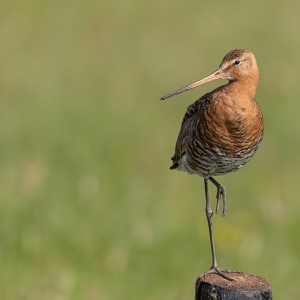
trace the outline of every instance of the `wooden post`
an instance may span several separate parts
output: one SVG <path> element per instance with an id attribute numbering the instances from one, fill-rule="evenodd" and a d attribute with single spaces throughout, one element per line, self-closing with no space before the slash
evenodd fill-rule
<path id="1" fill-rule="evenodd" d="M 230 281 L 224 278 L 219 275 L 211 273 L 200 277 L 196 281 L 195 300 L 237 300 L 235 299 L 244 300 L 272 300 L 272 290 L 270 284 L 263 278 L 255 275 L 244 273 L 231 273 L 228 275 L 236 281 Z"/>

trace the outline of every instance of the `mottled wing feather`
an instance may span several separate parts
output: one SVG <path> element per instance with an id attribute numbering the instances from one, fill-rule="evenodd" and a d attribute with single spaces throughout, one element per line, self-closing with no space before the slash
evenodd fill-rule
<path id="1" fill-rule="evenodd" d="M 183 155 L 184 155 L 186 151 L 187 141 L 193 134 L 191 134 L 191 130 L 197 130 L 198 128 L 197 123 L 201 122 L 201 116 L 203 115 L 203 111 L 207 108 L 212 100 L 212 93 L 207 93 L 192 104 L 187 107 L 187 110 L 184 116 L 181 127 L 176 144 L 174 157 L 170 158 L 173 160 L 173 164 L 169 169 L 175 169 L 179 166 L 178 162 Z"/>

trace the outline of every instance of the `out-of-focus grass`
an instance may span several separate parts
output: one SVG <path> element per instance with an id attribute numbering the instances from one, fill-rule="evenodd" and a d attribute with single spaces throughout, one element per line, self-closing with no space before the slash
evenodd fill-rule
<path id="1" fill-rule="evenodd" d="M 256 98 L 264 113 L 266 130 L 262 147 L 248 165 L 238 172 L 218 179 L 228 188 L 228 212 L 226 217 L 214 216 L 214 225 L 219 266 L 238 269 L 266 277 L 271 282 L 275 299 L 295 299 L 299 292 L 300 243 L 299 234 L 299 152 L 300 142 L 298 74 L 299 66 L 299 3 L 295 1 L 208 2 L 194 1 L 66 1 L 26 1 L 6 1 L 1 5 L 0 20 L 0 293 L 2 299 L 125 299 L 192 299 L 194 278 L 209 267 L 211 262 L 207 228 L 204 212 L 203 182 L 198 177 L 167 170 L 186 106 L 220 83 L 211 84 L 164 102 L 159 101 L 160 96 L 195 80 L 214 70 L 228 51 L 234 48 L 247 48 L 256 54 L 261 73 L 261 79 Z"/>

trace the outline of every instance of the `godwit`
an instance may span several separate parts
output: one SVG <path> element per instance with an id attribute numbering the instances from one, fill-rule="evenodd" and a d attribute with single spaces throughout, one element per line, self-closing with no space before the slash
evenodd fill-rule
<path id="1" fill-rule="evenodd" d="M 175 149 L 175 153 L 172 158 L 173 163 L 170 169 L 175 169 L 204 177 L 206 204 L 205 210 L 208 223 L 212 256 L 212 266 L 209 271 L 202 274 L 217 273 L 227 279 L 232 280 L 225 272 L 238 272 L 220 269 L 217 265 L 212 226 L 212 220 L 213 212 L 209 204 L 208 179 L 217 187 L 217 194 L 216 213 L 218 210 L 220 199 L 223 199 L 223 218 L 226 212 L 226 192 L 225 187 L 217 182 L 212 176 L 223 175 L 238 170 L 251 158 L 260 146 L 263 136 L 264 128 L 262 112 L 254 98 L 259 79 L 259 72 L 255 57 L 251 52 L 241 49 L 235 49 L 226 54 L 217 70 L 204 78 L 182 88 L 161 98 L 163 100 L 209 82 L 219 79 L 227 79 L 228 83 L 217 88 L 211 92 L 206 94 L 188 107 L 181 126 Z"/>

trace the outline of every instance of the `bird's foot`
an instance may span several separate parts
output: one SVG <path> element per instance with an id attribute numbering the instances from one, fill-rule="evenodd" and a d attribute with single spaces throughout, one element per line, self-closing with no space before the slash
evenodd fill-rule
<path id="1" fill-rule="evenodd" d="M 216 197 L 217 201 L 216 208 L 216 214 L 218 211 L 219 205 L 221 197 L 222 197 L 223 203 L 223 210 L 222 217 L 224 217 L 226 213 L 226 191 L 225 187 L 216 181 L 213 177 L 209 177 L 209 179 L 217 188 L 217 193 Z"/>
<path id="2" fill-rule="evenodd" d="M 212 273 L 217 274 L 226 279 L 231 281 L 235 281 L 235 279 L 231 278 L 232 277 L 226 275 L 225 273 L 242 273 L 241 271 L 237 270 L 220 269 L 220 268 L 216 266 L 212 266 L 209 271 L 205 272 L 198 276 L 198 278 Z"/>
<path id="3" fill-rule="evenodd" d="M 223 210 L 222 217 L 224 217 L 226 213 L 226 190 L 224 186 L 220 184 L 218 185 L 217 186 L 217 193 L 216 197 L 217 201 L 216 208 L 216 213 L 218 212 L 220 200 L 222 196 L 223 204 Z"/>

